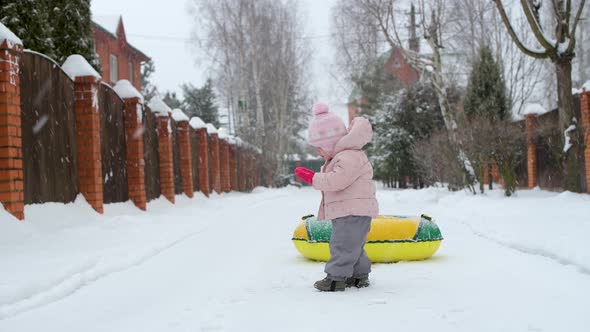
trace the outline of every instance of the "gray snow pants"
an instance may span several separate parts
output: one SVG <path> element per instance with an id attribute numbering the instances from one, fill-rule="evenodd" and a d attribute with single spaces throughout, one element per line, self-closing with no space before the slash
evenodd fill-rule
<path id="1" fill-rule="evenodd" d="M 366 216 L 347 216 L 332 220 L 333 229 L 329 245 L 331 257 L 325 267 L 325 271 L 332 280 L 342 281 L 349 277 L 367 277 L 371 270 L 371 263 L 364 249 L 368 234 L 370 230 L 372 217 Z"/>

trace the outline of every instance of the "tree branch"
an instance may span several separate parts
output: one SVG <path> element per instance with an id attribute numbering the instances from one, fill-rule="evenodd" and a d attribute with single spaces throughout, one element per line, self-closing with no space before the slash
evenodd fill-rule
<path id="1" fill-rule="evenodd" d="M 581 15 L 583 11 L 585 4 L 586 0 L 582 0 L 580 4 L 580 6 L 576 15 L 570 36 L 570 44 L 568 45 L 567 52 L 570 53 L 574 50 L 576 42 L 576 33 L 577 27 L 581 18 Z"/>
<path id="2" fill-rule="evenodd" d="M 545 37 L 539 24 L 533 13 L 527 0 L 520 0 L 524 13 L 534 35 L 541 45 L 546 49 L 546 53 L 550 56 L 556 53 L 556 45 L 552 45 Z"/>
<path id="3" fill-rule="evenodd" d="M 531 50 L 524 45 L 516 34 L 514 29 L 507 15 L 503 5 L 500 0 L 494 0 L 500 14 L 502 20 L 504 24 L 507 29 L 510 36 L 520 50 L 527 55 L 539 59 L 544 59 L 549 57 L 549 54 L 546 52 L 539 52 Z"/>

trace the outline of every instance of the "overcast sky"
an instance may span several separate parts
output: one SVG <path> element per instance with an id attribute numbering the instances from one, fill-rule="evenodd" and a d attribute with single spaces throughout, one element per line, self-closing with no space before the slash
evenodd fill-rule
<path id="1" fill-rule="evenodd" d="M 102 16 L 123 16 L 128 41 L 151 57 L 154 61 L 156 66 L 154 81 L 161 91 L 171 90 L 178 91 L 178 86 L 183 83 L 190 82 L 199 87 L 207 77 L 208 68 L 205 63 L 197 63 L 198 54 L 188 42 L 193 23 L 187 9 L 187 0 L 148 1 L 144 0 L 92 0 L 92 7 L 93 15 Z M 348 93 L 332 77 L 334 54 L 333 43 L 329 37 L 331 17 L 330 10 L 336 0 L 299 0 L 306 15 L 306 35 L 323 37 L 310 39 L 313 50 L 313 79 L 310 83 L 317 99 L 327 102 L 344 118 L 345 112 L 344 103 Z"/>

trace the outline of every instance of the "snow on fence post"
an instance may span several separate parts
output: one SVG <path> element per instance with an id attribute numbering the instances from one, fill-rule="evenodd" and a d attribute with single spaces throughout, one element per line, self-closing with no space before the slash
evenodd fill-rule
<path id="1" fill-rule="evenodd" d="M 24 220 L 24 190 L 21 123 L 20 82 L 19 75 L 19 60 L 23 52 L 22 41 L 0 22 L 0 150 L 0 202 L 6 210 L 20 220 Z"/>
<path id="2" fill-rule="evenodd" d="M 210 137 L 210 141 L 211 143 L 209 147 L 211 154 L 211 163 L 212 185 L 214 190 L 219 194 L 222 192 L 221 183 L 220 157 L 219 138 L 217 129 L 211 124 L 207 124 L 207 130 Z"/>
<path id="3" fill-rule="evenodd" d="M 101 77 L 87 61 L 83 56 L 75 54 L 68 57 L 61 68 L 74 82 L 74 111 L 76 127 L 76 138 L 79 185 L 80 192 L 94 209 L 99 213 L 103 214 L 103 189 L 100 124 L 100 119 L 98 97 L 98 88 Z"/>
<path id="4" fill-rule="evenodd" d="M 158 145 L 160 173 L 160 182 L 161 194 L 173 204 L 175 201 L 175 190 L 173 166 L 172 143 L 170 117 L 171 110 L 160 98 L 153 98 L 150 102 L 149 106 L 152 111 L 156 115 L 157 119 Z"/>
<path id="5" fill-rule="evenodd" d="M 229 136 L 224 128 L 220 128 L 218 132 L 219 139 L 220 155 L 221 182 L 221 187 L 222 191 L 227 193 L 231 191 L 230 167 L 229 144 Z"/>
<path id="6" fill-rule="evenodd" d="M 239 191 L 238 180 L 238 176 L 237 143 L 234 138 L 230 138 L 229 143 L 229 157 L 230 179 L 230 187 L 231 191 Z"/>
<path id="7" fill-rule="evenodd" d="M 586 180 L 586 192 L 590 193 L 590 92 L 583 88 L 580 95 L 581 107 L 581 116 L 582 124 L 584 131 L 584 143 L 585 149 L 584 153 Z"/>
<path id="8" fill-rule="evenodd" d="M 182 176 L 183 191 L 188 197 L 192 198 L 194 193 L 193 186 L 192 161 L 189 126 L 189 118 L 179 108 L 172 111 L 172 117 L 177 125 L 177 142 L 179 150 L 180 158 L 181 178 Z"/>
<path id="9" fill-rule="evenodd" d="M 126 159 L 128 182 L 128 195 L 130 200 L 141 210 L 146 210 L 147 200 L 145 182 L 145 168 L 143 138 L 143 97 L 131 84 L 128 80 L 120 80 L 114 87 L 115 92 L 123 99 L 124 105 L 125 132 L 126 134 Z"/>
<path id="10" fill-rule="evenodd" d="M 190 121 L 190 126 L 195 130 L 197 143 L 195 148 L 197 149 L 197 154 L 198 172 L 199 188 L 204 195 L 208 197 L 211 191 L 210 187 L 209 174 L 209 162 L 208 143 L 207 128 L 205 123 L 198 117 L 193 117 Z"/>
<path id="11" fill-rule="evenodd" d="M 527 114 L 525 118 L 526 137 L 527 145 L 527 166 L 528 188 L 533 189 L 537 184 L 537 168 L 536 147 L 534 141 L 534 137 L 536 116 L 533 114 Z"/>

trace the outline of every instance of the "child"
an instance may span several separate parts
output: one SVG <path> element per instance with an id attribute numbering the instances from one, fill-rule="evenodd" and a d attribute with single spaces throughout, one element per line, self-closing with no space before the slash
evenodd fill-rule
<path id="1" fill-rule="evenodd" d="M 342 291 L 347 287 L 369 287 L 369 276 L 371 263 L 366 254 L 364 247 L 371 224 L 371 219 L 378 215 L 378 206 L 375 196 L 375 186 L 372 180 L 373 174 L 372 166 L 362 148 L 372 139 L 372 127 L 367 119 L 358 117 L 353 120 L 348 131 L 340 118 L 329 111 L 328 106 L 319 102 L 313 106 L 314 118 L 310 124 L 308 141 L 326 161 L 320 174 L 301 167 L 295 168 L 295 175 L 322 192 L 322 201 L 319 209 L 318 220 L 332 220 L 333 229 L 329 246 L 331 257 L 325 267 L 327 277 L 315 283 L 314 287 L 321 291 Z"/>

